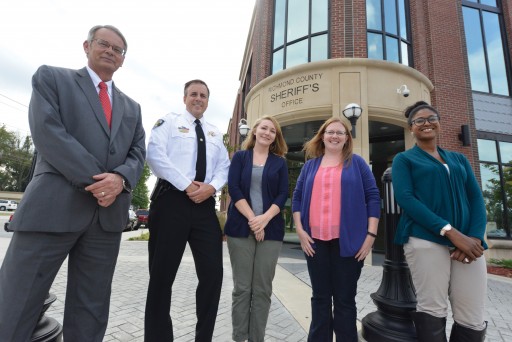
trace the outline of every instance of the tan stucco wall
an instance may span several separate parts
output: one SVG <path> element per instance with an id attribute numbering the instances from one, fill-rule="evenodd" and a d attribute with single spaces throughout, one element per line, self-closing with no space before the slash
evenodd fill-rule
<path id="1" fill-rule="evenodd" d="M 264 115 L 274 116 L 282 126 L 301 122 L 326 119 L 332 116 L 343 117 L 342 111 L 348 103 L 358 103 L 364 110 L 356 125 L 356 138 L 354 142 L 354 152 L 369 160 L 368 121 L 373 120 L 387 122 L 407 128 L 405 119 L 402 114 L 405 107 L 419 100 L 430 102 L 430 95 L 433 85 L 423 74 L 412 68 L 400 64 L 377 60 L 365 59 L 331 59 L 329 60 L 309 63 L 290 68 L 270 76 L 252 88 L 246 99 L 245 105 L 249 125 Z M 409 88 L 411 94 L 407 98 L 397 93 L 397 89 L 404 84 Z M 406 149 L 413 145 L 413 141 L 409 134 L 405 134 Z"/>

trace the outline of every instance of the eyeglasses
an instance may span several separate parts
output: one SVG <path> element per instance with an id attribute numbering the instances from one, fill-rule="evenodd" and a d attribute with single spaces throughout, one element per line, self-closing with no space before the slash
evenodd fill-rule
<path id="1" fill-rule="evenodd" d="M 342 136 L 347 135 L 347 132 L 337 131 L 325 131 L 324 134 L 330 136 L 334 136 L 334 135 L 338 136 Z"/>
<path id="2" fill-rule="evenodd" d="M 427 121 L 432 124 L 440 122 L 439 121 L 439 117 L 434 115 L 427 118 L 420 118 L 412 120 L 411 123 L 417 126 L 421 126 L 425 124 Z"/>
<path id="3" fill-rule="evenodd" d="M 124 56 L 126 52 L 126 50 L 118 46 L 110 44 L 109 42 L 99 38 L 97 39 L 93 39 L 101 48 L 106 49 L 112 47 L 113 52 L 114 52 L 119 55 Z"/>

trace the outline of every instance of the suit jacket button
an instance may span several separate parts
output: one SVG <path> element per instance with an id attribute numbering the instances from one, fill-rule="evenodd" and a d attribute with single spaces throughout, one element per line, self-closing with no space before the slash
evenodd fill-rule
<path id="1" fill-rule="evenodd" d="M 115 154 L 115 149 L 111 149 L 110 152 L 111 155 Z"/>

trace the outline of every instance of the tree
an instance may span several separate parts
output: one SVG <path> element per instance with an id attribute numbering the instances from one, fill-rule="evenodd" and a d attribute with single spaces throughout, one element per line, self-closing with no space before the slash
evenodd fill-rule
<path id="1" fill-rule="evenodd" d="M 151 176 L 151 172 L 146 162 L 145 164 L 140 179 L 133 191 L 132 205 L 136 208 L 149 208 L 149 200 L 148 195 L 149 193 L 148 188 L 146 183 L 150 176 Z"/>
<path id="2" fill-rule="evenodd" d="M 28 178 L 32 162 L 32 158 L 34 149 L 31 138 L 28 136 L 23 138 L 17 133 L 8 131 L 5 126 L 0 126 L 0 190 L 4 191 L 23 192 L 28 184 Z"/>
<path id="3" fill-rule="evenodd" d="M 484 164 L 482 165 L 494 175 L 494 177 L 487 179 L 483 192 L 487 212 L 488 220 L 496 223 L 496 227 L 500 230 L 506 230 L 504 219 L 504 215 L 507 215 L 509 224 L 510 226 L 512 219 L 512 167 L 508 166 L 503 166 L 502 171 L 504 183 L 504 189 L 502 188 L 500 179 L 499 166 L 490 164 Z M 507 213 L 504 212 L 504 204 L 505 200 L 507 205 Z"/>

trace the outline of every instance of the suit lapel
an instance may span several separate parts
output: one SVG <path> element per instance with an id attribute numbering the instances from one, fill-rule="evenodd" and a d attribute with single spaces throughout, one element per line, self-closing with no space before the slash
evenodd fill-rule
<path id="1" fill-rule="evenodd" d="M 111 139 L 115 136 L 119 129 L 121 124 L 124 113 L 124 106 L 125 102 L 123 100 L 123 95 L 115 85 L 113 82 L 112 87 L 112 111 L 111 134 Z"/>
<path id="2" fill-rule="evenodd" d="M 98 94 L 86 68 L 85 67 L 79 70 L 78 69 L 76 80 L 78 84 L 84 93 L 91 106 L 96 117 L 107 136 L 111 136 L 111 133 L 107 123 L 103 109 L 100 102 Z M 115 115 L 113 110 L 113 117 Z"/>

